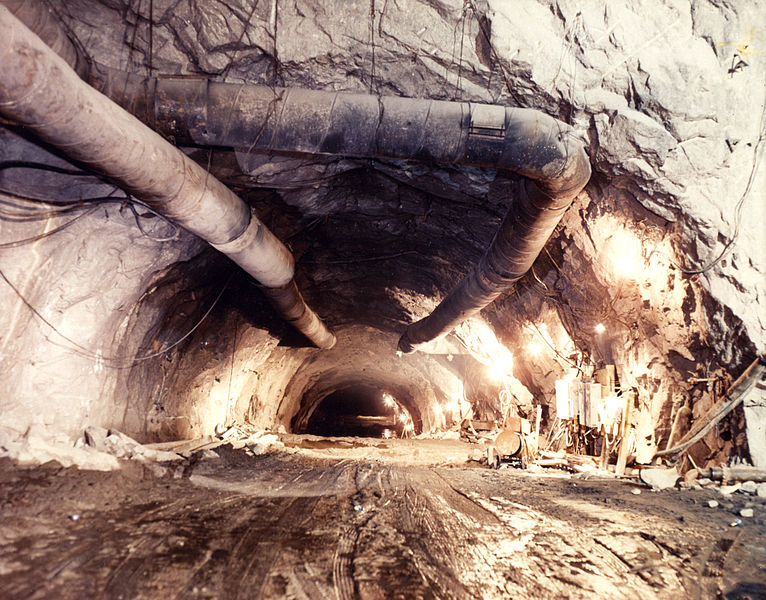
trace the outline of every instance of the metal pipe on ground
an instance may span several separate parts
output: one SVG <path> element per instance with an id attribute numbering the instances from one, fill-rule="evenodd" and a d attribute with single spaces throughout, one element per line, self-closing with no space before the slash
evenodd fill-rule
<path id="1" fill-rule="evenodd" d="M 58 56 L 4 6 L 0 6 L 0 62 L 3 66 L 0 76 L 0 112 L 6 119 L 24 126 L 42 140 L 106 176 L 154 209 L 205 240 L 232 259 L 266 288 L 280 310 L 289 307 L 289 318 L 319 348 L 331 348 L 336 339 L 305 303 L 293 281 L 294 263 L 290 252 L 257 218 L 246 204 L 218 180 L 133 116 L 81 80 L 64 59 Z"/>

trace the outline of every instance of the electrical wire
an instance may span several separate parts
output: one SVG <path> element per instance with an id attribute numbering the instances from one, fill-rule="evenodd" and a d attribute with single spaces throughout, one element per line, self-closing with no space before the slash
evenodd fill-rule
<path id="1" fill-rule="evenodd" d="M 62 174 L 78 176 L 95 177 L 93 174 L 79 168 L 63 167 L 33 161 L 15 160 L 8 160 L 4 161 L 0 161 L 0 170 L 17 169 L 27 169 L 42 170 Z"/>
<path id="2" fill-rule="evenodd" d="M 455 61 L 455 38 L 460 27 L 460 45 L 458 63 L 458 69 L 453 98 L 455 100 L 459 99 L 461 91 L 463 54 L 464 48 L 465 30 L 465 26 L 467 19 L 467 7 L 464 3 L 461 13 L 461 17 L 453 29 L 453 41 L 450 68 L 454 67 Z M 445 82 L 448 83 L 449 69 L 445 74 Z"/>
<path id="3" fill-rule="evenodd" d="M 124 366 L 114 368 L 130 368 L 139 363 L 164 354 L 170 350 L 177 346 L 190 337 L 209 315 L 217 304 L 233 278 L 235 272 L 232 272 L 214 300 L 206 311 L 195 325 L 184 335 L 176 341 L 164 349 L 144 356 L 132 359 L 131 364 Z"/>
<path id="4" fill-rule="evenodd" d="M 127 205 L 134 216 L 136 225 L 140 232 L 146 237 L 156 242 L 162 243 L 178 239 L 180 232 L 180 227 L 144 203 L 131 198 Z M 143 215 L 139 215 L 135 208 L 136 204 L 143 207 L 155 216 L 156 216 L 163 220 L 173 228 L 173 232 L 172 235 L 161 237 L 157 237 L 150 234 L 145 230 L 141 224 L 140 219 Z"/>
<path id="5" fill-rule="evenodd" d="M 761 115 L 759 130 L 759 137 L 754 150 L 753 162 L 745 189 L 738 201 L 735 208 L 735 222 L 731 237 L 719 255 L 709 263 L 703 267 L 695 269 L 689 269 L 672 261 L 670 262 L 683 273 L 689 275 L 697 275 L 702 274 L 710 270 L 725 258 L 731 251 L 739 235 L 743 205 L 751 191 L 759 165 L 759 156 L 764 140 L 766 140 L 766 109 Z"/>
<path id="6" fill-rule="evenodd" d="M 128 196 L 113 196 L 118 191 L 122 191 L 116 186 L 110 193 L 104 196 L 91 197 L 74 200 L 59 200 L 47 198 L 41 198 L 0 189 L 0 203 L 7 205 L 20 210 L 35 211 L 40 209 L 31 207 L 38 205 L 54 206 L 43 213 L 52 210 L 63 210 L 88 203 L 104 201 L 124 201 L 129 199 Z M 3 199 L 3 197 L 23 202 L 31 205 L 29 208 Z"/>
<path id="7" fill-rule="evenodd" d="M 41 200 L 4 191 L 0 191 L 0 204 L 9 207 L 14 210 L 0 209 L 0 219 L 16 222 L 27 222 L 39 220 L 45 220 L 60 215 L 88 208 L 93 205 L 118 202 L 123 203 L 131 199 L 127 197 L 103 196 L 71 201 L 57 201 Z M 31 204 L 39 204 L 47 206 L 45 211 L 33 206 L 24 206 L 7 200 L 7 198 Z"/>
<path id="8" fill-rule="evenodd" d="M 255 0 L 244 24 L 243 28 L 235 45 L 230 59 L 221 76 L 221 81 L 224 83 L 235 60 L 236 56 L 239 51 L 245 35 L 250 27 L 252 19 L 259 3 L 259 0 Z"/>
<path id="9" fill-rule="evenodd" d="M 97 354 L 93 353 L 88 349 L 62 333 L 35 308 L 21 293 L 18 289 L 7 277 L 2 269 L 0 269 L 0 276 L 28 309 L 44 323 L 62 338 L 70 343 L 76 348 L 88 354 L 92 358 L 98 358 Z"/>
<path id="10" fill-rule="evenodd" d="M 50 210 L 37 210 L 33 212 L 33 209 L 26 209 L 21 207 L 13 206 L 14 210 L 7 210 L 0 207 L 0 219 L 11 222 L 30 222 L 46 220 L 81 210 L 89 207 L 82 205 L 75 205 L 65 208 L 61 208 L 55 207 Z M 0 204 L 6 204 L 12 207 L 12 203 L 3 203 L 0 199 Z"/>
<path id="11" fill-rule="evenodd" d="M 20 160 L 8 160 L 6 161 L 0 161 L 0 171 L 4 171 L 12 169 L 27 169 L 50 172 L 65 175 L 95 179 L 105 183 L 102 178 L 81 169 L 61 167 L 39 162 Z M 8 196 L 27 201 L 44 203 L 51 205 L 71 205 L 72 201 L 61 201 L 51 200 L 47 198 L 39 198 L 12 192 L 3 191 L 2 193 Z M 112 193 L 120 189 L 115 186 Z M 0 199 L 1 203 L 8 204 L 10 203 L 4 202 Z"/>
<path id="12" fill-rule="evenodd" d="M 11 212 L 0 209 L 0 219 L 16 222 L 26 222 L 47 219 L 78 210 L 92 208 L 86 212 L 90 215 L 99 204 L 118 203 L 122 205 L 120 210 L 127 206 L 133 214 L 137 228 L 146 237 L 159 243 L 171 241 L 178 239 L 181 228 L 169 219 L 146 204 L 130 196 L 121 197 L 103 196 L 79 200 L 76 204 L 71 201 L 59 203 L 55 201 L 50 203 L 59 205 L 51 210 L 32 212 L 32 210 L 9 202 L 0 197 L 0 204 L 4 204 L 22 212 Z M 155 236 L 146 231 L 141 222 L 142 215 L 137 212 L 135 206 L 140 206 L 162 220 L 171 227 L 173 231 L 171 235 L 160 237 Z M 64 229 L 84 216 L 84 214 L 75 218 L 71 222 L 44 234 L 23 240 L 6 244 L 0 244 L 0 249 L 7 247 L 17 247 L 26 243 L 31 243 Z M 1 192 L 6 196 L 27 202 L 45 203 L 49 202 L 9 193 Z"/>
<path id="13" fill-rule="evenodd" d="M 65 31 L 67 37 L 75 47 L 78 55 L 86 61 L 89 69 L 93 68 L 94 62 L 93 58 L 88 52 L 86 48 L 68 22 L 74 21 L 74 18 L 65 3 L 54 3 L 49 0 L 43 0 L 50 11 L 55 14 L 59 23 Z M 67 13 L 68 21 L 62 17 L 55 4 L 60 4 L 60 8 Z"/>
<path id="14" fill-rule="evenodd" d="M 0 249 L 6 249 L 15 248 L 30 244 L 41 240 L 66 229 L 84 217 L 89 215 L 96 211 L 98 207 L 95 206 L 75 217 L 63 224 L 51 230 L 32 237 L 12 242 L 0 243 Z"/>
<path id="15" fill-rule="evenodd" d="M 504 80 L 505 86 L 511 99 L 516 101 L 516 96 L 511 85 L 508 75 L 504 66 L 497 52 L 491 39 L 491 33 L 487 31 L 485 23 L 482 19 L 477 9 L 472 0 L 467 0 L 467 4 L 473 13 L 477 21 L 481 34 L 485 41 L 495 62 L 498 66 L 501 74 Z"/>
<path id="16" fill-rule="evenodd" d="M 211 305 L 192 328 L 180 338 L 162 350 L 138 357 L 131 358 L 123 357 L 106 357 L 92 351 L 74 340 L 63 333 L 36 309 L 7 277 L 2 269 L 0 269 L 0 278 L 6 283 L 25 306 L 40 320 L 59 336 L 73 346 L 70 350 L 79 355 L 106 364 L 109 368 L 122 369 L 131 368 L 139 363 L 164 354 L 180 344 L 193 334 L 209 315 L 217 304 L 233 278 L 234 272 L 229 276 Z"/>
<path id="17" fill-rule="evenodd" d="M 530 323 L 536 331 L 538 335 L 554 353 L 558 357 L 563 360 L 567 363 L 573 368 L 577 369 L 579 373 L 582 373 L 583 371 L 578 365 L 568 358 L 562 355 L 555 346 L 551 344 L 549 340 L 544 336 L 536 324 L 530 321 Z M 518 291 L 517 294 L 518 297 Z"/>
<path id="18" fill-rule="evenodd" d="M 370 0 L 369 19 L 369 44 L 371 51 L 371 66 L 370 73 L 369 94 L 375 94 L 376 58 L 375 52 L 376 48 L 375 37 L 375 29 L 374 25 L 375 19 L 375 0 Z M 381 21 L 379 19 L 379 26 Z"/>
<path id="19" fill-rule="evenodd" d="M 330 260 L 318 261 L 301 261 L 301 264 L 318 264 L 322 265 L 331 264 L 335 265 L 346 264 L 354 264 L 368 262 L 383 261 L 401 257 L 407 255 L 419 254 L 419 252 L 413 250 L 411 251 L 404 251 L 392 254 L 375 256 L 371 257 L 351 259 Z"/>

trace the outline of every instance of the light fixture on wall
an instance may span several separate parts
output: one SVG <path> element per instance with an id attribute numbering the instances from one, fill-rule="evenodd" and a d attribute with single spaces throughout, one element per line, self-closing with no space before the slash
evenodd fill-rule
<path id="1" fill-rule="evenodd" d="M 385 406 L 392 409 L 396 407 L 397 403 L 393 397 L 389 394 L 385 392 L 382 396 L 383 402 Z"/>
<path id="2" fill-rule="evenodd" d="M 513 357 L 511 353 L 506 350 L 506 352 L 495 358 L 489 368 L 489 374 L 492 380 L 497 381 L 501 381 L 508 375 L 512 373 L 513 367 Z"/>
<path id="3" fill-rule="evenodd" d="M 608 243 L 608 250 L 615 274 L 630 279 L 637 279 L 642 273 L 646 266 L 644 258 L 644 248 L 641 239 L 631 230 L 624 228 L 617 228 L 610 237 Z"/>

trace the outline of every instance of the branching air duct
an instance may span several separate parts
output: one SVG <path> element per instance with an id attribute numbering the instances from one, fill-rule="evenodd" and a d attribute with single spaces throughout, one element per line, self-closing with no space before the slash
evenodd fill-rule
<path id="1" fill-rule="evenodd" d="M 167 136 L 194 144 L 226 146 L 264 152 L 290 152 L 401 159 L 492 167 L 510 170 L 525 177 L 517 195 L 493 241 L 480 262 L 441 303 L 431 315 L 409 326 L 399 341 L 400 351 L 411 352 L 419 345 L 439 337 L 495 300 L 527 272 L 569 205 L 590 179 L 590 164 L 581 142 L 573 136 L 571 127 L 536 110 L 487 105 L 282 88 L 173 79 L 144 80 L 112 72 L 101 84 L 107 93 L 150 122 Z"/>
<path id="2" fill-rule="evenodd" d="M 524 177 L 517 196 L 482 260 L 448 295 L 429 316 L 409 326 L 398 343 L 404 353 L 449 332 L 458 323 L 482 309 L 515 284 L 531 266 L 563 214 L 590 178 L 590 163 L 582 145 L 569 126 L 539 111 L 469 103 L 414 99 L 224 83 L 201 80 L 144 78 L 94 65 L 89 78 L 98 89 L 164 135 L 178 142 L 232 147 L 254 151 L 338 155 L 353 157 L 405 159 L 508 169 Z"/>
<path id="3" fill-rule="evenodd" d="M 262 284 L 265 292 L 283 316 L 320 348 L 331 348 L 336 339 L 303 300 L 293 280 L 294 262 L 290 252 L 257 218 L 246 204 L 218 180 L 134 117 L 81 80 L 69 66 L 4 7 L 0 5 L 0 114 L 15 123 L 25 126 L 41 139 L 73 158 L 104 174 L 151 207 L 200 237 L 228 256 Z"/>

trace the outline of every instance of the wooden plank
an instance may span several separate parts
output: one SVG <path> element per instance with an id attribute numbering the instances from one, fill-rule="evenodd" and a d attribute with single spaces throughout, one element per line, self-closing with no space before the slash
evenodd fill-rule
<path id="1" fill-rule="evenodd" d="M 625 471 L 627 460 L 629 443 L 630 431 L 631 414 L 634 402 L 634 393 L 632 392 L 624 392 L 625 402 L 621 427 L 622 438 L 620 442 L 616 467 L 615 472 L 617 476 L 623 476 Z"/>

